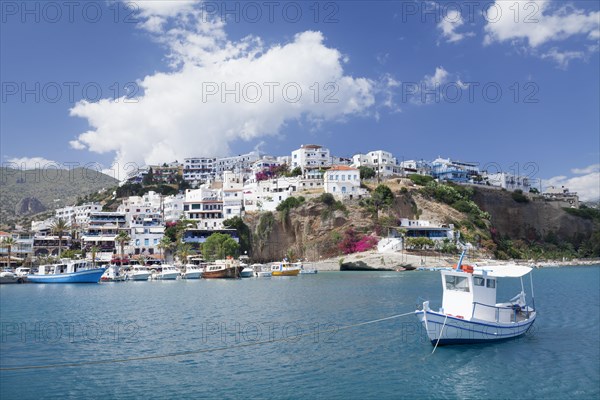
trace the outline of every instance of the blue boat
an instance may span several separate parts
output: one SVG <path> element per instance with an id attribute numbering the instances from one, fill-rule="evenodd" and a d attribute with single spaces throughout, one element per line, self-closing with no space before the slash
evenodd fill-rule
<path id="1" fill-rule="evenodd" d="M 57 264 L 45 265 L 40 266 L 37 273 L 33 274 L 27 276 L 27 281 L 34 283 L 98 283 L 106 269 L 107 268 L 89 268 L 87 261 L 69 261 Z"/>

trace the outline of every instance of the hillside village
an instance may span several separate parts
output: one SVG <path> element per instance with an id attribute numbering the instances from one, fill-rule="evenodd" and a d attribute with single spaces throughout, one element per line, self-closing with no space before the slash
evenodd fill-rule
<path id="1" fill-rule="evenodd" d="M 472 201 L 476 188 L 510 193 L 516 204 L 538 201 L 550 202 L 558 208 L 580 209 L 578 195 L 565 188 L 547 188 L 543 194 L 539 179 L 497 171 L 493 173 L 480 169 L 477 163 L 441 158 L 432 161 L 416 160 L 399 160 L 389 152 L 377 150 L 347 158 L 333 156 L 328 148 L 307 143 L 285 156 L 260 155 L 256 152 L 225 158 L 198 157 L 142 168 L 134 172 L 114 191 L 100 200 L 97 194 L 82 196 L 77 204 L 57 209 L 51 218 L 32 222 L 31 227 L 0 233 L 0 240 L 12 239 L 10 264 L 17 264 L 69 252 L 107 262 L 119 257 L 150 259 L 176 258 L 181 255 L 178 249 L 184 244 L 183 255 L 200 254 L 202 244 L 214 233 L 227 234 L 240 244 L 238 255 L 255 256 L 265 245 L 257 244 L 264 233 L 264 216 L 284 212 L 287 219 L 290 211 L 302 205 L 308 210 L 320 205 L 317 215 L 339 216 L 339 222 L 328 228 L 338 237 L 327 249 L 321 248 L 318 253 L 330 256 L 376 248 L 382 253 L 408 249 L 455 251 L 462 246 L 498 254 L 498 243 L 485 244 L 495 238 L 490 235 L 490 217 Z M 295 246 L 285 246 L 263 257 L 285 255 L 311 257 L 309 250 Z M 351 248 L 346 250 L 341 244 L 362 218 L 366 221 Z M 447 205 L 428 211 L 423 205 L 428 197 Z M 8 264 L 8 250 L 6 244 L 0 248 L 0 260 Z M 390 213 L 399 196 L 408 205 Z M 470 216 L 466 224 L 460 224 L 460 212 Z M 369 244 L 352 247 L 362 241 Z M 449 200 L 448 189 L 454 197 Z"/>

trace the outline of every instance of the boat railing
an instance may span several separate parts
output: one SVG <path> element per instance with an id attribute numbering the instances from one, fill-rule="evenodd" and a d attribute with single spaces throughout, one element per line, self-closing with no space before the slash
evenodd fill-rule
<path id="1" fill-rule="evenodd" d="M 529 319 L 530 315 L 530 309 L 527 305 L 523 306 L 516 304 L 512 304 L 509 306 L 496 306 L 475 302 L 473 302 L 473 309 L 472 314 L 474 318 L 480 317 L 485 320 L 489 320 L 492 312 L 495 322 L 518 322 L 520 316 Z"/>

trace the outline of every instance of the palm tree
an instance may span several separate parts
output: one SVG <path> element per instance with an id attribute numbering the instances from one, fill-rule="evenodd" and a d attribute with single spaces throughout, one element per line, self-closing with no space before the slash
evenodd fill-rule
<path id="1" fill-rule="evenodd" d="M 160 252 L 161 260 L 163 257 L 163 251 L 164 249 L 165 257 L 165 262 L 166 260 L 166 251 L 170 250 L 171 249 L 173 245 L 169 237 L 167 236 L 163 236 L 163 237 L 160 241 L 157 246 Z"/>
<path id="2" fill-rule="evenodd" d="M 131 239 L 127 232 L 125 231 L 120 231 L 115 239 L 116 242 L 119 243 L 121 254 L 120 256 L 122 260 L 124 256 L 124 249 L 125 243 L 128 243 Z M 122 265 L 122 261 L 121 262 Z"/>
<path id="3" fill-rule="evenodd" d="M 96 257 L 97 251 L 98 253 L 100 249 L 96 246 L 95 245 L 90 248 L 92 262 L 94 269 L 96 265 Z"/>
<path id="4" fill-rule="evenodd" d="M 192 248 L 190 244 L 186 243 L 181 243 L 178 249 L 178 256 L 184 265 L 187 263 L 187 259 L 190 254 L 192 250 Z"/>
<path id="5" fill-rule="evenodd" d="M 66 220 L 61 217 L 54 221 L 50 227 L 52 233 L 58 236 L 59 239 L 58 256 L 60 258 L 62 251 L 62 238 L 64 234 L 68 232 L 69 228 L 69 224 Z"/>
<path id="6" fill-rule="evenodd" d="M 2 242 L 0 242 L 1 247 L 6 248 L 7 248 L 8 258 L 7 263 L 7 267 L 9 267 L 10 269 L 11 261 L 11 253 L 12 247 L 16 245 L 17 243 L 14 238 L 10 237 L 6 237 Z"/>

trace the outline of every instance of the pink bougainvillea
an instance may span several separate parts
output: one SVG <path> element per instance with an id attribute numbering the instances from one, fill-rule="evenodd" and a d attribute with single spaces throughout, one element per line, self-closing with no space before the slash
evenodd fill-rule
<path id="1" fill-rule="evenodd" d="M 371 249 L 376 246 L 378 241 L 376 237 L 372 236 L 364 235 L 358 233 L 352 228 L 348 228 L 345 233 L 342 241 L 338 245 L 340 250 L 345 254 L 349 254 L 357 252 L 363 252 Z"/>

